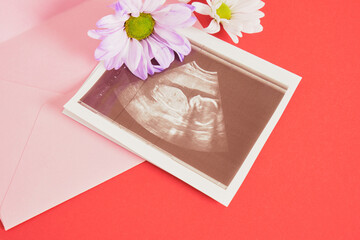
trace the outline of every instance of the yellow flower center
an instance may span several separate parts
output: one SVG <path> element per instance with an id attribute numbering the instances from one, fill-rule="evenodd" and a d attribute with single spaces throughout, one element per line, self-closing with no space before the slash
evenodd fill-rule
<path id="1" fill-rule="evenodd" d="M 150 14 L 146 13 L 142 13 L 137 17 L 135 17 L 131 16 L 125 23 L 125 29 L 129 38 L 134 38 L 140 41 L 141 40 L 146 38 L 152 34 L 154 29 L 155 21 Z"/>
<path id="2" fill-rule="evenodd" d="M 217 14 L 220 18 L 229 20 L 230 18 L 231 20 L 231 11 L 229 7 L 229 6 L 224 3 L 221 4 L 221 5 L 216 11 Z"/>

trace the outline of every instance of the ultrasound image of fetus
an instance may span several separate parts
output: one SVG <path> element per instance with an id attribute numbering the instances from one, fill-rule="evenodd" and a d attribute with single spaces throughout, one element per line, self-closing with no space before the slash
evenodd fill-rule
<path id="1" fill-rule="evenodd" d="M 217 76 L 217 72 L 209 72 L 201 69 L 194 61 L 184 65 L 154 76 L 145 81 L 141 81 L 129 83 L 125 87 L 121 87 L 116 94 L 119 101 L 133 118 L 138 123 L 153 134 L 171 143 L 184 148 L 205 152 L 223 152 L 227 151 L 227 142 Z"/>

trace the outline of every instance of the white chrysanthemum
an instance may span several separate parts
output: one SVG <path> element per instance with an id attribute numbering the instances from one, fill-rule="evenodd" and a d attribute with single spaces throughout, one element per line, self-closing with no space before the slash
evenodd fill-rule
<path id="1" fill-rule="evenodd" d="M 202 3 L 196 2 L 192 3 L 193 6 L 195 6 L 195 11 L 201 14 L 206 15 L 210 15 L 213 19 L 209 25 L 204 30 L 211 34 L 216 33 L 220 31 L 220 24 L 223 24 L 224 29 L 235 43 L 238 43 L 239 41 L 238 37 L 242 37 L 242 33 L 255 33 L 260 32 L 264 29 L 260 23 L 260 20 L 264 15 L 264 13 L 258 10 L 263 7 L 265 3 L 260 0 L 206 0 L 208 5 Z"/>

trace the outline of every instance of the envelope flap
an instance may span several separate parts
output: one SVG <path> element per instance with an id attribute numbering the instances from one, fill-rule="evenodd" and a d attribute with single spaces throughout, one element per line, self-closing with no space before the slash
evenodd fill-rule
<path id="1" fill-rule="evenodd" d="M 128 151 L 105 139 L 99 137 L 97 133 L 91 131 L 61 113 L 62 107 L 69 97 L 64 95 L 43 106 L 39 113 L 35 124 L 9 189 L 1 207 L 1 218 L 6 230 L 41 213 L 99 184 L 129 169 L 144 161 Z"/>
<path id="2" fill-rule="evenodd" d="M 0 203 L 2 202 L 23 151 L 38 115 L 40 109 L 47 99 L 55 95 L 49 92 L 30 87 L 24 86 L 16 83 L 0 81 L 0 107 L 2 116 L 1 120 L 0 129 L 1 134 L 0 137 L 1 144 L 0 159 Z"/>

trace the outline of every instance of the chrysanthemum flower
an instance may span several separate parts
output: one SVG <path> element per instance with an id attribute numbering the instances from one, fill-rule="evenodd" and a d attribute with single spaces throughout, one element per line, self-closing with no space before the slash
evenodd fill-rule
<path id="1" fill-rule="evenodd" d="M 242 33 L 254 33 L 261 32 L 263 28 L 260 23 L 260 18 L 264 17 L 264 13 L 258 10 L 264 6 L 264 2 L 260 0 L 207 0 L 208 5 L 201 3 L 195 1 L 192 5 L 196 7 L 195 11 L 201 14 L 206 15 L 210 15 L 213 19 L 207 28 L 203 29 L 211 34 L 216 33 L 220 31 L 220 23 L 223 25 L 224 29 L 235 43 L 238 43 L 239 41 L 238 37 L 242 37 Z"/>
<path id="2" fill-rule="evenodd" d="M 95 52 L 95 59 L 104 61 L 104 66 L 109 70 L 114 69 L 118 69 L 124 64 L 136 76 L 144 80 L 150 75 L 162 71 L 167 68 L 174 61 L 175 52 L 181 61 L 191 52 L 191 46 L 188 40 L 176 32 L 177 29 L 191 26 L 195 23 L 196 19 L 192 14 L 194 7 L 183 3 L 164 5 L 165 0 L 124 0 L 120 0 L 112 5 L 116 13 L 101 18 L 97 23 L 98 30 L 89 30 L 88 35 L 93 38 L 102 40 Z"/>

